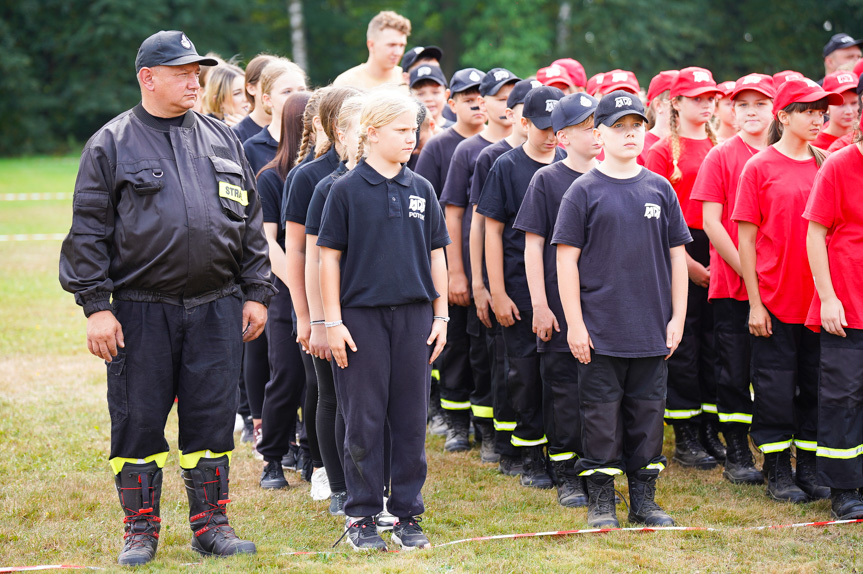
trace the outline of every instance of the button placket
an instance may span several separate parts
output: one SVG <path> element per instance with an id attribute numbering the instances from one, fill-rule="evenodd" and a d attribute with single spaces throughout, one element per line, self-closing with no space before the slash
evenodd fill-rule
<path id="1" fill-rule="evenodd" d="M 388 217 L 393 218 L 398 218 L 402 217 L 401 201 L 399 199 L 399 194 L 396 186 L 392 181 L 387 181 L 386 185 L 387 189 Z"/>

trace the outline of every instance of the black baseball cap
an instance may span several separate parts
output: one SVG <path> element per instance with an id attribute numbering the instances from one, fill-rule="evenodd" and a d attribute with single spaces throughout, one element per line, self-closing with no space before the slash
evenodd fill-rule
<path id="1" fill-rule="evenodd" d="M 453 95 L 470 89 L 477 89 L 480 85 L 485 75 L 481 70 L 474 68 L 465 68 L 454 73 L 450 81 L 450 90 Z"/>
<path id="2" fill-rule="evenodd" d="M 446 79 L 440 67 L 433 65 L 425 65 L 425 64 L 416 68 L 410 72 L 409 81 L 409 87 L 413 88 L 415 84 L 424 81 L 433 81 L 446 88 L 447 84 Z"/>
<path id="3" fill-rule="evenodd" d="M 153 67 L 161 65 L 172 66 L 178 66 L 193 63 L 198 63 L 209 66 L 216 66 L 219 61 L 198 54 L 194 46 L 187 36 L 181 31 L 159 31 L 144 40 L 139 49 L 136 59 L 136 72 L 145 67 Z"/>
<path id="4" fill-rule="evenodd" d="M 594 113 L 594 119 L 596 125 L 602 124 L 610 127 L 617 120 L 627 115 L 637 115 L 647 121 L 645 113 L 644 107 L 639 97 L 626 90 L 617 90 L 605 95 L 600 100 Z"/>
<path id="5" fill-rule="evenodd" d="M 579 124 L 584 121 L 595 112 L 598 102 L 594 97 L 583 93 L 574 93 L 566 96 L 562 98 L 552 112 L 551 117 L 553 130 L 557 132 L 567 127 Z"/>
<path id="6" fill-rule="evenodd" d="M 427 47 L 418 46 L 406 51 L 401 61 L 401 68 L 405 71 L 421 58 L 427 58 L 434 59 L 440 62 L 443 57 L 443 51 L 438 46 L 425 46 Z"/>
<path id="7" fill-rule="evenodd" d="M 524 104 L 526 95 L 533 89 L 543 86 L 540 81 L 533 79 L 525 79 L 517 82 L 510 93 L 507 100 L 507 108 L 511 109 L 520 104 Z"/>
<path id="8" fill-rule="evenodd" d="M 507 69 L 501 68 L 493 68 L 487 72 L 480 85 L 479 89 L 482 96 L 493 96 L 506 84 L 518 82 L 520 79 Z"/>
<path id="9" fill-rule="evenodd" d="M 530 120 L 540 129 L 547 129 L 552 127 L 552 122 L 551 115 L 558 103 L 565 95 L 563 91 L 557 88 L 550 86 L 541 86 L 530 91 L 525 98 L 522 116 Z"/>
<path id="10" fill-rule="evenodd" d="M 863 40 L 856 40 L 847 34 L 843 33 L 833 35 L 824 47 L 823 52 L 823 57 L 825 58 L 836 50 L 846 48 L 863 44 Z"/>

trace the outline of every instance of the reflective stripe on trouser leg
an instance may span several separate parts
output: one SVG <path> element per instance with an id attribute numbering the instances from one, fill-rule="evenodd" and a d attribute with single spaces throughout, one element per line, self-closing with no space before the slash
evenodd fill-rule
<path id="1" fill-rule="evenodd" d="M 492 312 L 490 319 L 492 323 L 492 328 L 483 328 L 490 363 L 495 435 L 495 452 L 503 456 L 517 456 L 518 451 L 511 443 L 511 433 L 516 427 L 516 416 L 511 404 L 506 383 L 506 374 L 508 370 L 508 366 L 502 332 L 502 328 L 496 321 Z"/>
<path id="2" fill-rule="evenodd" d="M 486 329 L 478 319 L 473 303 L 468 307 L 467 332 L 470 343 L 470 354 L 469 358 L 473 379 L 473 389 L 470 395 L 472 413 L 475 418 L 486 419 L 492 419 L 494 415 L 493 406 L 492 375 L 491 359 L 485 337 Z"/>
<path id="3" fill-rule="evenodd" d="M 713 300 L 714 320 L 714 336 L 716 359 L 717 399 L 717 413 L 720 423 L 750 425 L 752 421 L 752 399 L 750 391 L 750 370 L 751 354 L 750 335 L 748 329 L 749 302 L 727 298 Z"/>
<path id="4" fill-rule="evenodd" d="M 543 423 L 543 392 L 540 374 L 540 362 L 536 344 L 536 337 L 532 330 L 532 311 L 521 311 L 521 320 L 509 327 L 503 328 L 503 333 L 509 367 L 507 375 L 507 386 L 511 402 L 515 410 L 517 426 L 513 433 L 512 444 L 518 446 L 539 441 L 546 441 Z"/>
<path id="5" fill-rule="evenodd" d="M 215 459 L 224 456 L 228 456 L 228 462 L 230 463 L 232 455 L 232 451 L 229 451 L 216 453 L 208 450 L 207 450 L 188 453 L 179 452 L 179 464 L 181 468 L 188 470 L 195 468 L 201 459 Z"/>
<path id="6" fill-rule="evenodd" d="M 163 452 L 139 459 L 116 457 L 109 460 L 109 463 L 114 474 L 119 474 L 126 463 L 135 464 L 145 464 L 151 462 L 155 462 L 158 468 L 164 468 L 168 456 L 168 452 Z"/>
<path id="7" fill-rule="evenodd" d="M 540 370 L 543 388 L 543 418 L 548 444 L 549 457 L 553 460 L 568 460 L 582 451 L 581 440 L 581 419 L 578 394 L 578 360 L 569 352 L 546 351 L 540 354 Z"/>
<path id="8" fill-rule="evenodd" d="M 489 406 L 475 405 L 472 404 L 470 407 L 473 415 L 475 418 L 486 419 L 493 419 L 494 412 L 493 411 L 493 407 Z"/>

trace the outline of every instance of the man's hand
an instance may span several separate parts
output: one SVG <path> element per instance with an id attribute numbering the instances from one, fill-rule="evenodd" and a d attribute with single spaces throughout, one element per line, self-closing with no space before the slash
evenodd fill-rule
<path id="1" fill-rule="evenodd" d="M 110 310 L 95 312 L 89 316 L 87 323 L 87 345 L 90 352 L 94 355 L 110 363 L 113 357 L 118 354 L 118 348 L 125 348 L 124 338 L 122 327 Z"/>
<path id="2" fill-rule="evenodd" d="M 263 332 L 267 319 L 267 309 L 263 304 L 253 301 L 245 301 L 243 308 L 242 320 L 243 336 L 243 342 L 248 342 L 254 340 Z"/>

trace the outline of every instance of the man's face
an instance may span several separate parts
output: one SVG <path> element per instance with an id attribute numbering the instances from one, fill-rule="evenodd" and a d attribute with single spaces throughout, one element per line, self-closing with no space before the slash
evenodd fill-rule
<path id="1" fill-rule="evenodd" d="M 390 69 L 398 65 L 402 58 L 406 47 L 407 39 L 406 35 L 392 28 L 386 28 L 367 41 L 368 48 L 371 59 L 384 69 Z"/>
<path id="2" fill-rule="evenodd" d="M 153 79 L 153 96 L 166 111 L 174 112 L 180 114 L 194 107 L 200 95 L 200 85 L 198 78 L 201 66 L 197 63 L 178 66 L 156 66 L 151 68 Z"/>
<path id="3" fill-rule="evenodd" d="M 848 64 L 852 66 L 860 59 L 862 54 L 860 46 L 851 46 L 847 48 L 837 49 L 825 58 L 825 71 L 827 75 L 841 68 L 843 65 Z"/>

